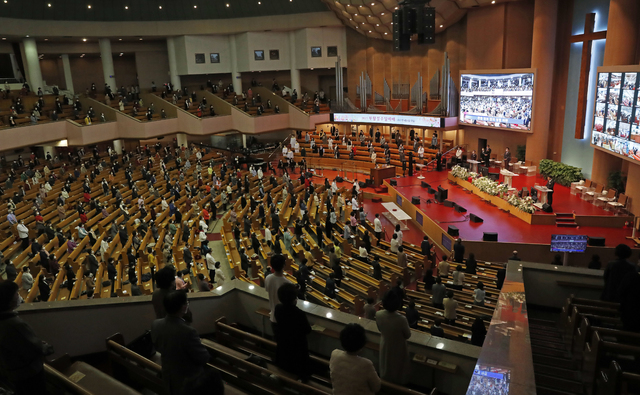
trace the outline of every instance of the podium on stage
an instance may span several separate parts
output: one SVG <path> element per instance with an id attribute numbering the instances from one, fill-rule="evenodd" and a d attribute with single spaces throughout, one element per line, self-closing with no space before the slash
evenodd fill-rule
<path id="1" fill-rule="evenodd" d="M 533 205 L 542 210 L 542 206 L 548 202 L 548 193 L 553 191 L 545 186 L 537 185 L 533 186 L 538 192 L 539 202 Z"/>
<path id="2" fill-rule="evenodd" d="M 370 177 L 372 180 L 375 187 L 378 187 L 382 185 L 384 179 L 391 178 L 395 177 L 396 173 L 396 169 L 395 166 L 381 166 L 379 167 L 370 169 Z"/>
<path id="3" fill-rule="evenodd" d="M 471 166 L 471 171 L 474 172 L 478 173 L 478 164 L 482 162 L 476 160 L 468 159 L 467 161 Z"/>
<path id="4" fill-rule="evenodd" d="M 504 178 L 504 183 L 509 187 L 507 188 L 512 188 L 512 178 L 515 176 L 519 176 L 519 175 L 508 170 L 504 169 L 503 168 L 500 172 L 501 176 L 502 174 Z"/>

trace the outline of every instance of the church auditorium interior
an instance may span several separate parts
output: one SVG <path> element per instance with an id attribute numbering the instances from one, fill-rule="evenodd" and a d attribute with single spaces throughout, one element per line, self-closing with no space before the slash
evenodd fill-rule
<path id="1" fill-rule="evenodd" d="M 597 395 L 640 395 L 640 2 L 636 0 L 256 0 L 177 1 L 3 0 L 0 4 L 0 364 L 0 394 L 108 394 L 183 395 L 190 394 Z"/>

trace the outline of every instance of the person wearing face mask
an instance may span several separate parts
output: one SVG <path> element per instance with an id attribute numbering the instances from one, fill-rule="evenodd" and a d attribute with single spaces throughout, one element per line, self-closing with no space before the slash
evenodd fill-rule
<path id="1" fill-rule="evenodd" d="M 0 370 L 14 385 L 16 395 L 39 394 L 47 394 L 44 369 L 43 365 L 45 356 L 53 354 L 53 347 L 37 337 L 32 328 L 18 316 L 16 310 L 23 301 L 19 293 L 19 286 L 13 282 L 5 281 L 0 284 L 0 345 Z"/>
<path id="2" fill-rule="evenodd" d="M 186 291 L 170 291 L 163 300 L 166 316 L 153 322 L 151 332 L 153 342 L 157 350 L 161 353 L 162 363 L 162 374 L 169 394 L 173 395 L 182 394 L 182 388 L 186 380 L 202 375 L 209 360 L 209 353 L 201 342 L 200 337 L 196 329 L 188 325 L 183 318 L 188 311 L 189 305 Z"/>

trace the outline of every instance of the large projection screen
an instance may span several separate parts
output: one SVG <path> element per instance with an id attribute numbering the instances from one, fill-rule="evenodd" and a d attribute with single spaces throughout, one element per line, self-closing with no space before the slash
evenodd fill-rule
<path id="1" fill-rule="evenodd" d="M 640 161 L 640 97 L 638 97 L 640 66 L 620 66 L 618 67 L 599 67 L 594 107 L 594 119 L 591 140 L 592 146 L 615 154 L 631 161 Z"/>
<path id="2" fill-rule="evenodd" d="M 535 73 L 531 68 L 524 70 L 472 71 L 461 71 L 460 96 L 460 107 L 459 124 L 502 129 L 525 132 L 530 132 L 533 107 L 533 100 Z"/>

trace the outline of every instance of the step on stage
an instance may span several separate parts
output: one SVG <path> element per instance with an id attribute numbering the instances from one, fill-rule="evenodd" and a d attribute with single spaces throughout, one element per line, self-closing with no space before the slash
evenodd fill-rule
<path id="1" fill-rule="evenodd" d="M 446 232 L 450 224 L 457 227 L 461 239 L 482 241 L 484 232 L 498 232 L 498 242 L 505 242 L 535 244 L 549 244 L 553 234 L 568 234 L 587 235 L 593 237 L 606 237 L 606 246 L 614 246 L 620 243 L 626 243 L 633 247 L 634 243 L 626 238 L 632 235 L 632 227 L 623 227 L 626 221 L 632 222 L 632 216 L 616 216 L 614 212 L 606 210 L 571 194 L 570 188 L 556 184 L 554 190 L 552 213 L 547 213 L 538 210 L 533 216 L 533 225 L 498 207 L 456 184 L 450 183 L 447 171 L 437 172 L 423 172 L 424 180 L 417 176 L 396 178 L 397 186 L 391 186 L 384 180 L 394 196 L 396 191 L 411 203 L 412 197 L 421 196 L 420 203 L 415 205 L 425 214 L 434 221 Z M 519 190 L 526 186 L 530 191 L 536 184 L 545 185 L 546 181 L 541 177 L 521 175 L 513 178 L 512 185 Z M 436 191 L 439 185 L 448 190 L 448 200 L 455 205 L 437 203 L 433 194 L 429 194 L 423 183 L 427 183 Z"/>

